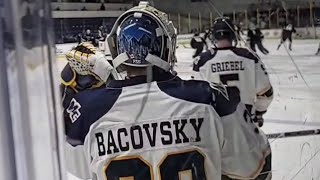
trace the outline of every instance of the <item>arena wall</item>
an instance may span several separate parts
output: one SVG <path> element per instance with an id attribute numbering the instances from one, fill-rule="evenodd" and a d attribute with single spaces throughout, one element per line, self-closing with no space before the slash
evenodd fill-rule
<path id="1" fill-rule="evenodd" d="M 320 27 L 306 27 L 302 28 L 296 28 L 297 33 L 295 34 L 294 34 L 293 38 L 300 39 L 313 39 L 320 38 Z M 282 31 L 282 29 L 267 29 L 262 31 L 265 37 L 265 39 L 280 39 Z M 178 44 L 189 44 L 190 41 L 193 35 L 194 34 L 184 34 L 182 35 L 178 35 Z M 246 39 L 246 36 L 243 36 L 243 39 Z M 245 34 L 247 34 L 247 31 L 244 31 Z"/>

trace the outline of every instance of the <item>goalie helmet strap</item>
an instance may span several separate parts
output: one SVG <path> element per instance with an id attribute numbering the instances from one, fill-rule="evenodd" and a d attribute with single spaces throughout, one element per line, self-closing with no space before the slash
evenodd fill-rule
<path id="1" fill-rule="evenodd" d="M 170 64 L 167 62 L 158 57 L 153 55 L 149 53 L 145 59 L 147 61 L 151 64 L 160 68 L 166 71 L 169 71 L 170 69 Z M 116 57 L 113 61 L 113 64 L 115 68 L 122 64 L 126 64 L 125 61 L 127 61 L 129 58 L 127 54 L 126 53 L 122 53 Z M 146 67 L 148 66 L 144 66 L 142 67 Z"/>

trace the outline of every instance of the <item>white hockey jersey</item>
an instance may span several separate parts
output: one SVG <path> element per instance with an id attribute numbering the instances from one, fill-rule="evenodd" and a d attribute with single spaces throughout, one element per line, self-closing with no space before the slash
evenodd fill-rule
<path id="1" fill-rule="evenodd" d="M 67 160 L 69 172 L 83 179 L 91 178 L 101 180 L 161 180 L 199 180 L 212 179 L 219 180 L 223 173 L 233 178 L 252 178 L 257 177 L 266 163 L 265 158 L 271 153 L 263 133 L 257 129 L 250 119 L 244 106 L 240 101 L 237 89 L 228 89 L 229 95 L 224 91 L 204 81 L 183 81 L 177 77 L 167 76 L 151 83 L 146 83 L 146 77 L 142 76 L 120 81 L 111 81 L 108 87 L 80 92 L 71 100 L 69 106 L 65 107 L 66 127 L 66 132 L 68 140 L 67 151 Z"/>
<path id="2" fill-rule="evenodd" d="M 202 54 L 196 59 L 194 63 L 193 70 L 200 73 L 200 78 L 209 82 L 220 83 L 227 85 L 229 87 L 237 87 L 240 92 L 242 102 L 246 104 L 251 113 L 254 113 L 254 110 L 261 112 L 266 112 L 268 107 L 273 99 L 273 90 L 271 84 L 269 80 L 268 74 L 262 61 L 246 49 L 242 48 L 226 48 L 222 49 L 212 49 Z"/>

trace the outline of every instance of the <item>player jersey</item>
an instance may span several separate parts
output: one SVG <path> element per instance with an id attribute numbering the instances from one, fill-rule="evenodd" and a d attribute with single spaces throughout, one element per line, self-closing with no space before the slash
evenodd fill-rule
<path id="1" fill-rule="evenodd" d="M 246 177 L 251 179 L 257 176 L 265 163 L 264 159 L 269 154 L 269 149 L 262 133 L 253 125 L 243 104 L 239 103 L 240 99 L 236 89 L 229 89 L 227 94 L 221 87 L 211 85 L 203 81 L 184 81 L 174 76 L 146 84 L 146 77 L 140 76 L 120 81 L 111 81 L 106 88 L 102 89 L 89 90 L 78 93 L 70 102 L 69 106 L 65 108 L 65 112 L 69 119 L 67 119 L 66 132 L 68 140 L 67 151 L 67 160 L 69 172 L 83 179 L 91 178 L 101 180 L 110 179 L 133 180 L 190 180 L 221 179 L 222 172 L 234 178 Z"/>
<path id="2" fill-rule="evenodd" d="M 283 29 L 283 35 L 292 35 L 292 33 L 296 33 L 296 31 L 293 24 L 288 24 L 284 26 Z"/>
<path id="3" fill-rule="evenodd" d="M 194 36 L 191 40 L 190 44 L 192 48 L 196 49 L 201 48 L 203 48 L 204 45 L 206 45 L 206 43 L 205 39 L 200 36 Z"/>
<path id="4" fill-rule="evenodd" d="M 221 48 L 219 49 L 212 49 L 206 52 L 201 54 L 198 59 L 196 59 L 194 63 L 193 70 L 199 72 L 201 79 L 205 80 L 209 82 L 220 83 L 227 85 L 229 87 L 236 87 L 239 89 L 242 102 L 252 109 L 251 113 L 254 113 L 254 107 L 259 111 L 266 111 L 270 103 L 270 99 L 263 102 L 262 101 L 256 102 L 257 95 L 266 95 L 268 99 L 273 95 L 272 89 L 267 72 L 262 61 L 255 56 L 246 49 L 242 48 Z"/>

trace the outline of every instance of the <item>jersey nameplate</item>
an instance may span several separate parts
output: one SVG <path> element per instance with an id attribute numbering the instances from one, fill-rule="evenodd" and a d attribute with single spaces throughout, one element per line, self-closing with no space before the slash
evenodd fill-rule
<path id="1" fill-rule="evenodd" d="M 166 146 L 194 142 L 200 142 L 202 138 L 200 133 L 204 118 L 196 118 L 184 119 L 180 118 L 182 119 L 166 120 L 133 125 L 131 126 L 120 126 L 109 130 L 105 130 L 99 131 L 95 133 L 95 138 L 98 150 L 99 156 L 103 156 L 107 154 L 113 154 L 121 152 L 125 152 L 131 150 L 137 150 L 145 148 L 161 147 Z"/>
<path id="2" fill-rule="evenodd" d="M 212 72 L 216 72 L 231 71 L 237 71 L 241 70 L 241 71 L 245 70 L 244 65 L 243 67 L 243 62 L 241 61 L 230 61 L 228 62 L 220 62 L 211 64 L 211 68 Z"/>

